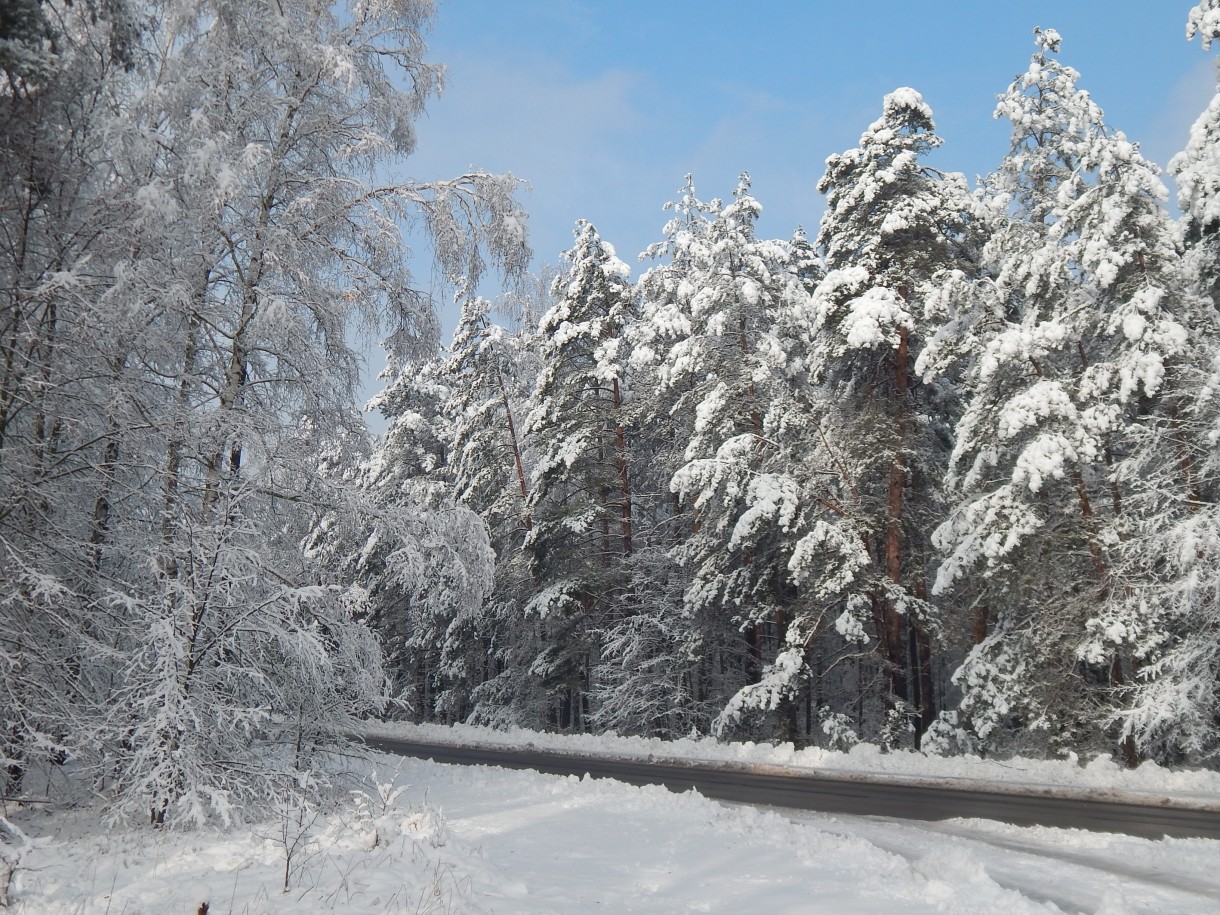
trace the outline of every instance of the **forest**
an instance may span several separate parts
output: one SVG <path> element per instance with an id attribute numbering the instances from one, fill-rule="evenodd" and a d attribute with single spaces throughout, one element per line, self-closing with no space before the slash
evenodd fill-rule
<path id="1" fill-rule="evenodd" d="M 926 162 L 940 145 L 930 104 L 910 87 L 887 94 L 854 148 L 829 156 L 818 186 L 826 206 L 815 236 L 760 239 L 748 174 L 723 198 L 701 197 L 688 174 L 638 278 L 588 220 L 578 220 L 562 264 L 534 276 L 516 178 L 476 171 L 435 183 L 396 179 L 443 69 L 425 60 L 430 0 L 283 0 L 4 0 L 0 32 L 0 626 L 0 748 L 7 796 L 32 777 L 87 783 L 116 813 L 162 825 L 227 821 L 289 783 L 307 789 L 319 756 L 347 748 L 361 721 L 380 718 L 668 737 L 698 735 L 846 748 L 861 741 L 937 754 L 1112 754 L 1127 763 L 1214 765 L 1220 724 L 1220 97 L 1201 116 L 1168 170 L 1179 190 L 1175 217 L 1160 171 L 1080 87 L 1053 29 L 1037 30 L 1029 67 L 999 94 L 995 114 L 1012 129 L 1008 156 L 975 186 Z M 450 342 L 413 277 L 405 226 L 426 229 L 462 314 Z M 366 341 L 384 339 L 383 436 L 370 435 L 355 399 Z M 1191 9 L 1187 32 L 1206 48 L 1220 33 L 1220 1 Z"/>

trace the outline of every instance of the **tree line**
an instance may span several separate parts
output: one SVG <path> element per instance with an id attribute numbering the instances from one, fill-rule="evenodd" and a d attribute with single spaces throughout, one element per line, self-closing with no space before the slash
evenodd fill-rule
<path id="1" fill-rule="evenodd" d="M 1181 220 L 1171 218 L 1158 168 L 1114 128 L 1059 55 L 1060 35 L 1039 29 L 1030 66 L 1000 96 L 996 114 L 1012 126 L 1009 154 L 976 188 L 925 161 L 940 144 L 928 103 L 912 88 L 891 92 L 855 148 L 830 157 L 818 187 L 827 204 L 816 238 L 762 239 L 754 232 L 760 207 L 744 174 L 728 200 L 699 198 L 689 175 L 639 279 L 585 220 L 549 286 L 510 300 L 504 315 L 463 286 L 461 318 L 451 346 L 432 361 L 395 364 L 379 406 L 391 424 L 373 456 L 369 486 L 435 487 L 483 518 L 496 557 L 490 592 L 478 605 L 434 598 L 461 577 L 440 568 L 430 601 L 405 601 L 391 588 L 372 589 L 398 688 L 419 719 L 669 736 L 699 733 L 847 746 L 859 739 L 943 753 L 1113 751 L 1125 759 L 1206 760 L 1215 751 L 1218 719 L 1217 337 L 1217 104 L 1206 111 L 1170 168 L 1180 187 Z M 1209 42 L 1220 14 L 1208 4 L 1191 11 L 1190 30 Z"/>

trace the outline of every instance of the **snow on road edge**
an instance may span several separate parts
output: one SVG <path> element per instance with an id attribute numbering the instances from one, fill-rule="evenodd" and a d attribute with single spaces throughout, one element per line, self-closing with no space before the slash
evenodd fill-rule
<path id="1" fill-rule="evenodd" d="M 1220 772 L 1198 769 L 1170 769 L 1149 761 L 1130 771 L 1102 754 L 1083 762 L 1074 753 L 1061 760 L 1042 760 L 1018 757 L 1003 760 L 969 756 L 941 757 L 905 750 L 884 752 L 873 744 L 860 744 L 843 753 L 815 747 L 797 749 L 790 743 L 719 742 L 712 738 L 689 738 L 672 741 L 613 735 L 566 735 L 519 729 L 497 730 L 458 724 L 451 726 L 394 722 L 368 722 L 363 729 L 365 735 L 465 747 L 543 750 L 577 756 L 660 763 L 691 764 L 853 780 L 927 785 L 966 791 L 986 791 L 1213 810 L 1220 813 Z"/>

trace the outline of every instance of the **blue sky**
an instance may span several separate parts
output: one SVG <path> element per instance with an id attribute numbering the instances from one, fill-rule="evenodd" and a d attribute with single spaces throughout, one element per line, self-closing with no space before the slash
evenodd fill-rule
<path id="1" fill-rule="evenodd" d="M 1216 83 L 1211 56 L 1184 38 L 1190 0 L 921 0 L 744 2 L 544 0 L 443 0 L 431 39 L 431 58 L 447 65 L 447 87 L 418 123 L 419 151 L 403 164 L 402 175 L 420 180 L 449 177 L 473 166 L 513 173 L 533 186 L 522 198 L 528 212 L 536 266 L 557 262 L 577 218 L 589 218 L 638 272 L 637 254 L 659 237 L 666 218 L 661 209 L 692 171 L 701 197 L 728 196 L 740 171 L 750 171 L 755 195 L 765 207 L 759 231 L 771 237 L 788 237 L 799 223 L 814 236 L 823 205 L 816 188 L 827 155 L 855 146 L 861 132 L 879 114 L 882 96 L 900 86 L 916 87 L 932 107 L 945 144 L 933 163 L 972 177 L 992 170 L 1006 151 L 1008 128 L 991 117 L 996 97 L 1029 62 L 1035 26 L 1056 28 L 1064 37 L 1061 60 L 1077 69 L 1112 126 L 1124 131 L 1161 165 L 1184 145 L 1190 124 L 1210 100 Z M 417 276 L 427 278 L 427 264 L 417 261 Z"/>
<path id="2" fill-rule="evenodd" d="M 1183 145 L 1189 125 L 1210 99 L 1215 83 L 1209 55 L 1183 37 L 1189 0 L 1081 0 L 1019 3 L 805 0 L 801 2 L 597 2 L 582 0 L 444 0 L 430 42 L 433 59 L 447 64 L 447 87 L 419 123 L 419 151 L 404 166 L 412 178 L 443 178 L 472 165 L 516 174 L 533 185 L 525 197 L 538 262 L 555 262 L 577 218 L 591 219 L 629 262 L 661 233 L 662 207 L 690 170 L 702 195 L 727 196 L 741 170 L 751 171 L 756 195 L 765 207 L 763 232 L 786 236 L 801 222 L 814 234 L 822 205 L 815 187 L 827 155 L 854 146 L 862 130 L 878 115 L 882 96 L 900 85 L 917 88 L 933 108 L 945 145 L 934 164 L 972 176 L 994 168 L 1006 149 L 1007 128 L 990 117 L 996 96 L 1029 61 L 1034 26 L 1057 28 L 1065 37 L 1060 59 L 1076 68 L 1110 123 L 1141 143 L 1147 155 L 1162 163 Z"/>

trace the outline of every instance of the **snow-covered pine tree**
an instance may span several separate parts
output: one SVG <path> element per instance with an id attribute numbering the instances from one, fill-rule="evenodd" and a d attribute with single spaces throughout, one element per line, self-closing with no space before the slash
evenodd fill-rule
<path id="1" fill-rule="evenodd" d="M 914 89 L 902 88 L 885 97 L 882 116 L 864 132 L 858 148 L 830 157 L 819 188 L 828 198 L 817 242 L 828 273 L 814 292 L 805 334 L 808 340 L 807 370 L 815 396 L 821 396 L 818 442 L 813 443 L 824 465 L 838 477 L 836 487 L 823 498 L 823 517 L 794 559 L 801 581 L 815 585 L 818 577 L 837 583 L 845 611 L 838 625 L 843 634 L 871 634 L 888 679 L 885 694 L 891 728 L 905 729 L 908 710 L 919 733 L 931 723 L 938 707 L 932 668 L 932 634 L 939 621 L 927 594 L 932 564 L 926 530 L 941 507 L 941 482 L 956 406 L 942 386 L 922 384 L 914 372 L 915 357 L 940 328 L 926 307 L 930 287 L 973 268 L 969 200 L 963 176 L 938 172 L 921 160 L 942 142 L 934 132 L 931 109 Z M 819 571 L 818 562 L 829 562 L 830 573 Z"/>
<path id="2" fill-rule="evenodd" d="M 1168 171 L 1175 178 L 1178 188 L 1178 205 L 1183 215 L 1181 226 L 1185 251 L 1186 269 L 1195 282 L 1198 291 L 1208 296 L 1220 308 L 1220 90 L 1193 125 L 1187 147 L 1170 160 Z M 1191 9 L 1187 29 L 1188 40 L 1199 34 L 1204 50 L 1208 50 L 1216 37 L 1220 37 L 1220 4 L 1208 0 Z"/>
<path id="3" fill-rule="evenodd" d="M 532 526 L 529 513 L 529 485 L 518 408 L 514 410 L 516 372 L 507 331 L 488 320 L 492 304 L 482 297 L 465 297 L 444 372 L 452 387 L 447 410 L 453 425 L 451 434 L 454 445 L 451 464 L 460 499 L 475 508 L 495 530 L 504 530 L 503 541 L 505 548 L 517 540 L 517 552 L 524 534 Z"/>
<path id="4" fill-rule="evenodd" d="M 955 676 L 980 737 L 997 742 L 1011 726 L 1025 733 L 1046 730 L 1053 746 L 1096 742 L 1136 676 L 1146 620 L 1119 574 L 1122 542 L 1133 533 L 1130 511 L 1134 480 L 1127 463 L 1152 426 L 1173 415 L 1192 333 L 1210 323 L 1207 307 L 1184 288 L 1158 172 L 1122 134 L 1105 127 L 1099 107 L 1077 85 L 1078 73 L 1057 61 L 1060 38 L 1053 30 L 1036 31 L 1038 49 L 1027 72 L 1013 82 L 996 111 L 1014 124 L 1011 153 L 986 186 L 999 221 L 984 257 L 994 298 L 987 322 L 976 326 L 967 410 L 959 424 L 949 481 L 953 491 L 953 511 L 935 535 L 947 557 L 938 574 L 938 592 L 964 582 L 988 615 L 976 646 Z M 1157 461 L 1181 467 L 1173 435 L 1156 437 Z M 1133 763 L 1136 748 L 1128 741 L 1123 752 Z M 1179 476 L 1183 498 L 1190 486 Z"/>
<path id="5" fill-rule="evenodd" d="M 685 446 L 669 486 L 675 496 L 674 552 L 688 579 L 682 606 L 710 664 L 699 690 L 732 706 L 722 727 L 736 726 L 742 719 L 738 709 L 785 710 L 785 731 L 793 731 L 789 686 L 728 702 L 743 686 L 761 681 L 787 636 L 789 591 L 783 545 L 795 512 L 792 482 L 776 472 L 773 463 L 778 450 L 765 425 L 770 407 L 781 396 L 775 364 L 783 355 L 775 335 L 775 324 L 792 279 L 787 243 L 758 239 L 754 230 L 761 206 L 749 192 L 749 177 L 743 174 L 729 203 L 699 203 L 688 181 L 664 250 L 672 262 L 651 272 L 645 287 L 649 310 L 637 334 L 640 359 L 654 362 L 659 382 L 659 401 Z"/>
<path id="6" fill-rule="evenodd" d="M 17 86 L 23 82 L 36 84 L 54 70 L 51 47 L 56 36 L 46 16 L 41 3 L 36 0 L 12 0 L 6 5 L 4 18 L 0 22 L 0 68 L 10 85 Z"/>
<path id="7" fill-rule="evenodd" d="M 760 339 L 761 368 L 755 368 L 756 377 L 767 381 L 756 390 L 765 392 L 756 478 L 749 481 L 745 499 L 740 498 L 739 483 L 729 479 L 723 508 L 741 511 L 731 532 L 734 541 L 755 539 L 748 561 L 763 587 L 770 587 L 774 613 L 765 624 L 770 636 L 761 669 L 749 670 L 748 681 L 725 701 L 714 726 L 719 733 L 750 731 L 789 740 L 812 740 L 820 705 L 824 699 L 822 638 L 827 632 L 825 608 L 802 579 L 810 564 L 796 559 L 826 501 L 828 469 L 813 456 L 821 453 L 817 431 L 825 404 L 809 390 L 807 320 L 812 293 L 824 274 L 821 264 L 801 227 L 788 242 L 759 242 L 759 249 L 771 252 L 773 270 L 767 287 L 769 330 Z M 756 641 L 751 639 L 752 659 L 757 658 Z M 744 614 L 728 618 L 740 624 Z"/>
<path id="8" fill-rule="evenodd" d="M 579 221 L 574 231 L 575 244 L 564 256 L 566 269 L 554 282 L 555 305 L 541 318 L 539 351 L 542 364 L 523 429 L 538 455 L 530 483 L 529 510 L 531 525 L 524 541 L 537 591 L 525 610 L 543 622 L 543 648 L 531 667 L 550 695 L 552 724 L 564 730 L 585 729 L 591 672 L 598 661 L 597 631 L 614 622 L 627 598 L 623 564 L 633 551 L 633 523 L 628 445 L 624 423 L 623 384 L 625 355 L 624 330 L 636 313 L 629 269 L 589 222 Z"/>
<path id="9" fill-rule="evenodd" d="M 1104 723 L 1120 725 L 1120 736 L 1142 754 L 1165 763 L 1202 762 L 1213 758 L 1220 746 L 1220 659 L 1217 605 L 1220 589 L 1220 466 L 1215 442 L 1220 438 L 1220 365 L 1215 365 L 1211 377 L 1179 367 L 1177 381 L 1195 380 L 1197 396 L 1178 398 L 1170 415 L 1151 418 L 1127 463 L 1134 490 L 1127 500 L 1132 534 L 1119 551 L 1123 600 L 1112 601 L 1091 620 L 1082 647 L 1085 659 L 1122 652 L 1131 656 L 1137 675 L 1121 695 L 1124 701 L 1108 705 Z M 1216 353 L 1218 342 L 1213 332 L 1209 351 Z"/>
<path id="10" fill-rule="evenodd" d="M 472 721 L 491 724 L 544 727 L 546 702 L 537 680 L 528 671 L 539 651 L 537 619 L 524 616 L 519 609 L 529 600 L 530 578 L 524 544 L 532 525 L 529 492 L 533 461 L 521 427 L 534 377 L 527 378 L 526 367 L 533 364 L 528 334 L 511 332 L 490 320 L 491 304 L 481 297 L 463 296 L 462 309 L 444 372 L 450 393 L 445 410 L 451 425 L 451 467 L 460 503 L 481 515 L 489 530 L 496 559 L 494 586 L 480 612 L 480 646 L 485 654 L 485 676 L 472 695 Z"/>
<path id="11" fill-rule="evenodd" d="M 1134 493 L 1129 499 L 1133 530 L 1122 552 L 1125 601 L 1095 622 L 1089 649 L 1108 647 L 1108 641 L 1126 645 L 1141 665 L 1128 702 L 1115 713 L 1124 734 L 1145 753 L 1166 762 L 1207 760 L 1220 746 L 1220 642 L 1217 638 L 1217 596 L 1220 591 L 1220 466 L 1216 445 L 1220 438 L 1220 365 L 1214 361 L 1220 346 L 1214 311 L 1205 307 L 1202 318 L 1186 328 L 1189 336 L 1184 352 L 1171 362 L 1157 412 L 1145 421 L 1126 472 Z M 1215 98 L 1194 125 L 1187 148 L 1171 161 L 1170 170 L 1177 177 L 1186 251 L 1182 264 L 1188 285 L 1215 303 L 1220 275 L 1216 230 L 1220 223 L 1220 137 L 1217 133 L 1220 104 Z M 1220 33 L 1220 4 L 1210 0 L 1191 9 L 1186 38 L 1200 33 L 1205 50 Z"/>
<path id="12" fill-rule="evenodd" d="M 405 705 L 405 712 L 417 720 L 461 721 L 470 713 L 473 689 L 486 678 L 484 645 L 481 632 L 483 600 L 490 591 L 494 561 L 483 520 L 457 501 L 450 452 L 452 429 L 445 412 L 452 393 L 440 359 L 410 362 L 384 374 L 388 384 L 372 403 L 388 420 L 388 429 L 367 457 L 336 454 L 327 469 L 359 487 L 342 510 L 332 511 L 315 529 L 307 546 L 341 579 L 358 583 L 367 593 L 365 619 L 380 637 L 395 699 Z"/>
<path id="13" fill-rule="evenodd" d="M 719 199 L 703 202 L 697 196 L 692 176 L 688 174 L 676 200 L 665 203 L 663 209 L 674 214 L 664 225 L 665 240 L 651 244 L 640 258 L 660 261 L 642 275 L 637 285 L 640 302 L 640 317 L 629 327 L 630 365 L 637 382 L 635 419 L 640 446 L 652 448 L 649 459 L 641 460 L 636 487 L 642 498 L 652 503 L 671 545 L 684 538 L 694 525 L 689 508 L 670 487 L 673 474 L 686 462 L 685 449 L 693 435 L 695 416 L 690 407 L 693 387 L 704 382 L 687 377 L 674 378 L 668 366 L 671 349 L 690 347 L 689 339 L 694 332 L 691 299 L 707 249 L 707 236 L 714 217 L 724 206 Z"/>
<path id="14" fill-rule="evenodd" d="M 603 634 L 602 659 L 596 670 L 593 727 L 623 733 L 664 736 L 706 733 L 736 683 L 726 690 L 718 674 L 725 654 L 736 656 L 739 638 L 733 628 L 721 625 L 715 632 L 702 626 L 683 609 L 683 598 L 691 573 L 679 565 L 673 550 L 690 530 L 691 518 L 669 486 L 674 473 L 683 463 L 695 417 L 677 407 L 678 388 L 661 383 L 662 357 L 691 331 L 687 275 L 719 202 L 704 203 L 697 198 L 691 175 L 687 175 L 678 200 L 664 205 L 675 214 L 664 226 L 665 240 L 654 244 L 640 257 L 664 261 L 648 270 L 637 284 L 641 316 L 627 327 L 631 395 L 625 411 L 631 434 L 633 529 L 633 552 L 624 570 L 632 600 Z"/>
<path id="15" fill-rule="evenodd" d="M 1189 41 L 1199 34 L 1204 51 L 1209 50 L 1213 41 L 1220 36 L 1220 4 L 1215 0 L 1204 0 L 1192 8 L 1188 14 L 1186 36 Z"/>

